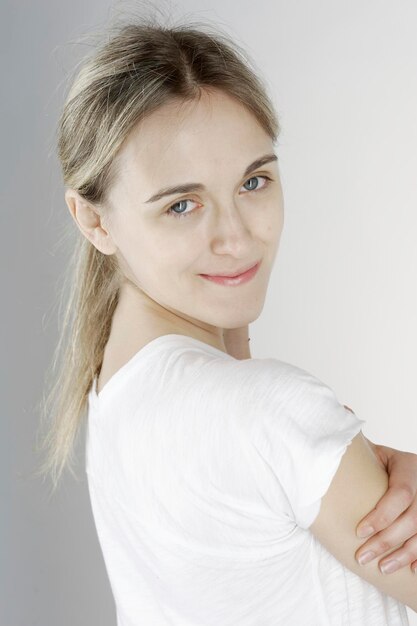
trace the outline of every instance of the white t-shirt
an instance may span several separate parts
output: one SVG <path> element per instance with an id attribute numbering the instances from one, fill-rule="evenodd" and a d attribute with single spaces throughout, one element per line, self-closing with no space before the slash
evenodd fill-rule
<path id="1" fill-rule="evenodd" d="M 116 606 L 117 626 L 392 626 L 408 625 L 406 607 L 353 573 L 333 557 L 308 529 L 319 512 L 321 499 L 328 488 L 348 445 L 365 422 L 343 407 L 330 387 L 304 370 L 274 358 L 237 359 L 205 343 L 188 336 L 169 334 L 153 339 L 116 372 L 97 396 L 95 380 L 89 394 L 86 448 L 86 470 L 94 520 Z"/>

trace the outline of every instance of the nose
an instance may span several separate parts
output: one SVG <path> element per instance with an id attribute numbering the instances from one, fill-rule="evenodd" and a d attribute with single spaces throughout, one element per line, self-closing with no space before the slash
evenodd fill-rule
<path id="1" fill-rule="evenodd" d="M 212 226 L 212 246 L 217 253 L 231 253 L 237 257 L 246 258 L 251 255 L 247 253 L 252 250 L 253 235 L 250 225 L 244 215 L 243 210 L 238 208 L 233 202 L 226 207 L 219 207 L 217 211 L 213 211 L 214 216 L 214 222 Z"/>

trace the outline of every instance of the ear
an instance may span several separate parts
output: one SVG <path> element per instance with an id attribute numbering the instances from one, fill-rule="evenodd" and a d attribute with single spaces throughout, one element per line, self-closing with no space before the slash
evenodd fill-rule
<path id="1" fill-rule="evenodd" d="M 110 234 L 103 225 L 103 217 L 95 206 L 82 198 L 78 192 L 72 189 L 67 189 L 65 193 L 65 200 L 71 215 L 80 231 L 98 250 L 107 255 L 116 254 L 117 248 Z"/>

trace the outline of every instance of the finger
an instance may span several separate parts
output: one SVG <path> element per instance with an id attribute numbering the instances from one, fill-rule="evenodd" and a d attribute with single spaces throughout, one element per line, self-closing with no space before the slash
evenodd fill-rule
<path id="1" fill-rule="evenodd" d="M 379 447 L 381 454 L 387 456 L 387 469 L 389 476 L 389 486 L 404 486 L 409 489 L 414 499 L 417 494 L 417 454 L 401 451 L 396 451 L 379 445 Z"/>
<path id="2" fill-rule="evenodd" d="M 389 574 L 413 563 L 417 555 L 417 537 L 415 534 L 413 537 L 404 543 L 404 545 L 390 553 L 390 554 L 379 561 L 378 564 L 380 571 L 385 574 Z"/>
<path id="3" fill-rule="evenodd" d="M 404 513 L 391 525 L 386 529 L 378 533 L 366 541 L 358 550 L 355 555 L 358 562 L 362 565 L 384 555 L 383 563 L 398 557 L 394 556 L 399 554 L 400 558 L 401 567 L 407 564 L 411 564 L 417 557 L 417 507 L 413 507 Z M 371 553 L 369 558 L 362 560 L 361 558 L 366 553 Z M 388 555 L 385 554 L 389 551 L 398 548 L 397 552 L 392 552 Z"/>
<path id="4" fill-rule="evenodd" d="M 409 507 L 414 500 L 414 494 L 406 483 L 391 485 L 377 503 L 374 509 L 359 522 L 357 528 L 357 536 L 363 538 L 367 537 L 388 527 Z M 371 530 L 366 531 L 366 527 Z"/>

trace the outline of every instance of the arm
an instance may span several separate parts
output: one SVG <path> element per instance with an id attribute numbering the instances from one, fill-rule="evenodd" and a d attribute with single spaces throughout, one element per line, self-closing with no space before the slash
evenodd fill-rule
<path id="1" fill-rule="evenodd" d="M 360 547 L 355 556 L 357 559 L 366 552 L 371 551 L 375 554 L 373 558 L 381 557 L 387 550 L 397 548 L 389 556 L 378 561 L 380 567 L 387 565 L 388 561 L 396 560 L 397 569 L 410 565 L 413 572 L 417 573 L 417 455 L 374 443 L 364 437 L 374 454 L 378 463 L 388 473 L 388 487 L 386 491 L 373 508 L 359 522 L 356 529 L 358 537 L 369 538 Z M 344 405 L 347 409 L 353 413 L 352 409 Z"/>
<path id="2" fill-rule="evenodd" d="M 375 560 L 363 566 L 359 565 L 354 556 L 361 543 L 356 534 L 357 520 L 362 518 L 368 511 L 372 509 L 388 489 L 388 474 L 382 467 L 371 447 L 361 432 L 348 445 L 328 490 L 322 500 L 320 511 L 310 529 L 320 542 L 343 564 L 353 572 L 388 595 L 398 600 L 417 612 L 417 578 L 409 568 L 403 568 L 388 576 L 381 572 Z M 384 556 L 390 553 L 385 549 Z"/>
<path id="3" fill-rule="evenodd" d="M 409 571 L 417 578 L 417 455 L 376 444 L 362 435 L 376 462 L 388 478 L 388 484 L 384 492 L 374 505 L 357 517 L 355 525 L 357 536 L 363 540 L 355 543 L 355 558 L 359 559 L 366 552 L 372 551 L 374 564 L 381 568 L 390 561 L 395 560 L 397 566 L 395 571 L 411 564 Z M 249 346 L 248 326 L 239 328 L 224 330 L 224 340 L 228 352 L 237 359 L 251 358 Z M 361 534 L 365 526 L 372 527 L 371 532 Z M 348 411 L 355 413 L 350 407 L 344 405 Z"/>

